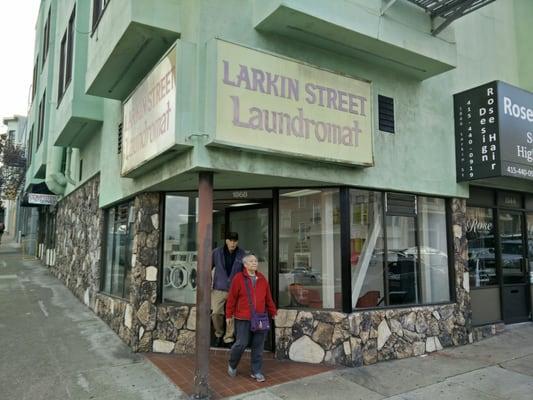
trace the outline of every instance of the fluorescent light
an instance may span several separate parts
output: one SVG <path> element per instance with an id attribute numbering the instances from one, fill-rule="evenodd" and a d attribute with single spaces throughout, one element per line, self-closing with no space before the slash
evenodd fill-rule
<path id="1" fill-rule="evenodd" d="M 233 204 L 228 207 L 241 207 L 254 205 L 261 204 L 259 203 L 235 203 L 237 204 Z"/>
<path id="2" fill-rule="evenodd" d="M 286 197 L 301 197 L 316 194 L 321 193 L 321 190 L 304 189 L 282 194 L 279 196 Z"/>

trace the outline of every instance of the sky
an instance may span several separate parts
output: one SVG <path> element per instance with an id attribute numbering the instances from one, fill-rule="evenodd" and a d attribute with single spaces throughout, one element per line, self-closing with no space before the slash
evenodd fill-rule
<path id="1" fill-rule="evenodd" d="M 6 128 L 2 123 L 1 119 L 18 114 L 27 115 L 30 87 L 32 82 L 33 60 L 36 22 L 39 8 L 40 0 L 0 0 L 0 123 L 0 132 L 5 132 Z"/>

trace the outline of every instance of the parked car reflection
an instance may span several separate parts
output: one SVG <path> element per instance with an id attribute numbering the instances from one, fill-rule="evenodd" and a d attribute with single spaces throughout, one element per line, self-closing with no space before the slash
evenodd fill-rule
<path id="1" fill-rule="evenodd" d="M 476 286 L 498 285 L 496 254 L 494 247 L 470 247 L 468 251 L 468 263 L 470 275 L 470 284 Z M 524 267 L 523 244 L 521 239 L 505 239 L 501 241 L 501 265 L 503 277 L 505 283 L 521 283 L 525 281 Z"/>

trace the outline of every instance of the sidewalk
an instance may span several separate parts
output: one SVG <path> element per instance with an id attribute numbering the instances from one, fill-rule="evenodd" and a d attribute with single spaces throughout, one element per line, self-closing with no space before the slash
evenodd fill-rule
<path id="1" fill-rule="evenodd" d="M 275 400 L 284 399 L 299 400 L 330 399 L 375 400 L 379 399 L 400 400 L 529 400 L 533 400 L 533 323 L 524 323 L 508 327 L 503 334 L 474 344 L 445 350 L 432 355 L 380 363 L 368 367 L 337 370 L 312 377 L 235 397 L 231 399 Z"/>
<path id="2" fill-rule="evenodd" d="M 19 250 L 10 241 L 0 245 L 0 398 L 9 400 L 30 399 L 62 400 L 66 399 L 121 400 L 163 400 L 186 399 L 186 395 L 141 354 L 133 354 L 111 329 L 75 298 L 65 286 L 47 272 L 38 261 L 22 261 Z M 373 400 L 380 399 L 403 400 L 502 400 L 533 400 L 533 322 L 508 327 L 503 334 L 471 345 L 448 349 L 428 356 L 380 363 L 368 367 L 339 369 L 236 396 L 231 399 L 278 400 L 348 399 Z M 228 376 L 228 385 L 233 383 Z"/>
<path id="3" fill-rule="evenodd" d="M 84 400 L 172 400 L 188 398 L 142 355 L 132 353 L 111 329 L 73 296 L 69 290 L 46 270 L 38 261 L 22 261 L 20 251 L 14 243 L 7 240 L 0 245 L 0 398 L 8 400 L 65 400 L 69 399 Z"/>

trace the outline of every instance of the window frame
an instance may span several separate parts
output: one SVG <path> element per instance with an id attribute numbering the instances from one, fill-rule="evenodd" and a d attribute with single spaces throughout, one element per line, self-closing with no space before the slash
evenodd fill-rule
<path id="1" fill-rule="evenodd" d="M 66 90 L 64 81 L 65 65 L 65 58 L 66 42 L 67 38 L 65 33 L 61 39 L 60 46 L 60 58 L 58 84 L 58 107 L 60 103 Z"/>
<path id="2" fill-rule="evenodd" d="M 75 33 L 76 8 L 75 5 L 71 14 L 67 26 L 60 43 L 58 89 L 58 108 L 72 80 L 73 72 L 73 56 Z"/>
<path id="3" fill-rule="evenodd" d="M 130 280 L 133 267 L 131 263 L 131 257 L 127 258 L 127 252 L 125 249 L 125 253 L 124 275 L 122 283 L 122 294 L 114 293 L 112 273 L 109 285 L 109 292 L 105 290 L 106 282 L 106 274 L 108 266 L 107 252 L 109 244 L 113 246 L 112 257 L 112 263 L 115 259 L 115 247 L 116 223 L 120 222 L 119 211 L 122 208 L 127 208 L 128 216 L 126 220 L 127 229 L 125 235 L 127 240 L 132 234 L 131 247 L 132 254 L 133 252 L 134 232 L 132 232 L 134 227 L 135 221 L 129 221 L 129 214 L 135 215 L 134 204 L 134 200 L 129 200 L 104 209 L 104 219 L 101 251 L 102 267 L 100 273 L 100 278 L 99 291 L 107 296 L 129 301 L 125 294 L 130 294 L 132 287 L 131 282 L 127 283 L 125 279 L 129 276 L 126 272 L 129 268 Z M 113 223 L 113 242 L 109 243 L 108 238 L 108 234 L 110 227 L 109 223 Z M 109 215 L 113 209 L 115 217 L 111 222 Z M 112 271 L 114 270 L 114 265 L 111 265 Z"/>
<path id="4" fill-rule="evenodd" d="M 414 218 L 415 234 L 415 245 L 420 255 L 420 222 L 418 202 L 418 197 L 425 197 L 441 199 L 445 201 L 444 207 L 446 224 L 445 228 L 446 230 L 448 269 L 448 280 L 449 300 L 440 302 L 427 302 L 398 304 L 361 308 L 356 308 L 351 305 L 351 274 L 349 282 L 345 284 L 347 289 L 350 301 L 349 306 L 342 310 L 347 313 L 380 310 L 395 309 L 452 304 L 456 302 L 455 267 L 455 254 L 453 250 L 453 239 L 451 230 L 452 224 L 452 208 L 450 199 L 440 196 L 423 195 L 421 196 L 415 194 L 416 198 L 416 205 L 417 211 L 415 215 L 408 218 Z M 387 215 L 385 202 L 387 193 L 402 193 L 374 189 L 370 188 L 361 188 L 349 186 L 348 191 L 352 189 L 365 190 L 380 193 L 382 198 L 382 211 L 381 222 L 383 231 L 384 249 L 385 254 L 388 254 L 389 244 L 387 238 Z M 386 259 L 384 256 L 382 268 L 384 283 L 384 298 L 387 302 L 388 280 L 385 275 L 387 271 Z M 415 265 L 418 275 L 421 268 L 421 257 L 418 257 Z M 351 273 L 351 266 L 349 256 L 351 255 L 349 252 L 347 264 L 342 266 Z M 415 289 L 420 297 L 421 288 L 419 283 Z M 349 221 L 350 215 L 345 213 L 342 218 Z M 343 240 L 344 241 L 349 240 L 349 235 Z M 345 298 L 346 302 L 346 306 L 348 306 L 348 302 Z M 398 215 L 400 216 L 407 217 L 406 215 Z M 411 195 L 412 193 L 404 193 Z"/>
<path id="5" fill-rule="evenodd" d="M 32 125 L 29 131 L 27 146 L 26 158 L 27 162 L 27 166 L 31 165 L 32 158 L 33 154 L 33 140 L 34 126 Z"/>
<path id="6" fill-rule="evenodd" d="M 34 99 L 35 98 L 37 85 L 37 79 L 39 71 L 39 54 L 37 54 L 35 58 L 35 60 L 33 72 L 32 87 L 31 100 L 32 104 Z"/>
<path id="7" fill-rule="evenodd" d="M 350 199 L 349 194 L 351 189 L 371 191 L 379 193 L 382 199 L 382 211 L 381 222 L 383 226 L 383 234 L 385 239 L 384 250 L 387 251 L 388 245 L 386 239 L 386 215 L 384 202 L 386 193 L 402 193 L 364 187 L 324 185 L 319 187 L 270 187 L 262 189 L 273 191 L 271 200 L 273 205 L 272 214 L 272 275 L 273 279 L 270 283 L 273 297 L 277 305 L 279 296 L 279 268 L 278 264 L 279 250 L 279 206 L 280 190 L 299 189 L 339 189 L 340 219 L 340 257 L 341 297 L 341 309 L 337 309 L 293 307 L 282 307 L 286 309 L 294 309 L 312 311 L 338 311 L 350 314 L 356 312 L 423 307 L 453 304 L 457 301 L 454 242 L 452 228 L 453 224 L 452 215 L 452 199 L 443 196 L 427 195 L 421 196 L 444 200 L 445 226 L 445 233 L 447 245 L 447 259 L 449 300 L 440 302 L 426 302 L 390 305 L 376 307 L 360 308 L 352 307 L 351 259 L 350 238 Z M 184 190 L 182 191 L 165 191 L 161 192 L 161 238 L 164 236 L 164 223 L 166 216 L 166 195 L 188 195 L 198 191 Z M 160 260 L 159 264 L 160 288 L 162 288 L 163 267 L 162 255 L 164 251 L 164 240 L 160 239 Z M 420 250 L 419 216 L 417 210 L 417 215 L 413 216 L 416 230 L 416 247 Z M 158 302 L 162 304 L 175 304 L 168 301 L 162 302 L 162 289 L 158 293 Z M 227 188 L 214 191 L 247 190 L 240 188 Z M 404 193 L 416 196 L 416 205 L 418 209 L 418 195 L 413 193 Z M 419 268 L 421 261 L 419 256 L 415 268 Z M 420 291 L 419 286 L 415 289 Z"/>
<path id="8" fill-rule="evenodd" d="M 43 54 L 41 67 L 43 70 L 46 63 L 46 62 L 49 49 L 50 35 L 50 31 L 51 11 L 51 6 L 48 11 L 47 17 L 43 30 L 43 43 L 42 54 Z"/>
<path id="9" fill-rule="evenodd" d="M 93 36 L 98 27 L 103 15 L 104 15 L 106 9 L 111 0 L 93 0 L 92 5 L 92 24 L 91 37 Z"/>
<path id="10" fill-rule="evenodd" d="M 45 120 L 46 104 L 46 90 L 45 90 L 41 99 L 41 102 L 39 103 L 38 116 L 37 139 L 37 149 L 39 149 L 44 137 L 44 124 Z"/>

